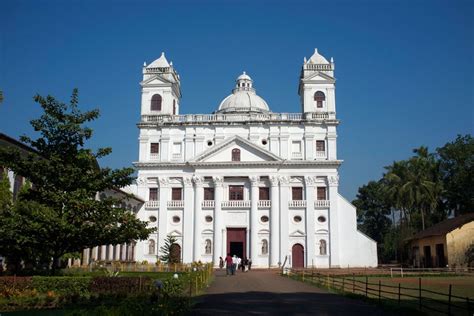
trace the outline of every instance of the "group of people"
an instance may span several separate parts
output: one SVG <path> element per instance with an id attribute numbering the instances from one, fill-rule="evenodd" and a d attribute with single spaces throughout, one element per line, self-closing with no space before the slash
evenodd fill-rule
<path id="1" fill-rule="evenodd" d="M 231 256 L 231 255 L 229 252 L 224 260 L 221 256 L 220 259 L 219 266 L 222 270 L 225 264 L 226 270 L 226 275 L 235 275 L 236 270 L 241 269 L 243 273 L 244 272 L 251 270 L 251 266 L 252 262 L 250 258 L 246 258 L 242 259 L 238 257 L 235 255 Z"/>

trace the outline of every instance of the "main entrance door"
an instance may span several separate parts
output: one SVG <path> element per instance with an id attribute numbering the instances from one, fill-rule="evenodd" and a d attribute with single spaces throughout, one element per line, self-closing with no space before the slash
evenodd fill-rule
<path id="1" fill-rule="evenodd" d="M 235 255 L 241 258 L 246 258 L 246 228 L 227 228 L 227 253 L 230 253 L 231 256 Z"/>
<path id="2" fill-rule="evenodd" d="M 304 266 L 304 247 L 300 244 L 295 244 L 292 248 L 292 267 L 295 268 L 303 268 Z"/>

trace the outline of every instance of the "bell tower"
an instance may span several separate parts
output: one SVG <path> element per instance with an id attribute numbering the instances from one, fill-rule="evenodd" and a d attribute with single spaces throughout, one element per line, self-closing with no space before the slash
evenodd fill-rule
<path id="1" fill-rule="evenodd" d="M 142 73 L 143 73 L 143 80 L 140 84 L 142 88 L 141 114 L 150 115 L 178 115 L 181 96 L 180 79 L 179 75 L 173 66 L 173 62 L 168 62 L 163 52 L 160 57 L 147 66 L 144 62 Z"/>
<path id="2" fill-rule="evenodd" d="M 308 61 L 305 56 L 301 72 L 298 92 L 303 113 L 314 112 L 335 112 L 335 82 L 334 73 L 335 65 L 332 57 L 329 63 L 326 58 L 319 54 L 316 48 L 314 52 Z"/>

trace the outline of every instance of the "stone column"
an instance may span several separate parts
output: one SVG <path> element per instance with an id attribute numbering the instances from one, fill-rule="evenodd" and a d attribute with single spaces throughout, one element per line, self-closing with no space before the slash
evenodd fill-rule
<path id="1" fill-rule="evenodd" d="M 193 261 L 199 261 L 203 252 L 201 248 L 201 235 L 202 207 L 203 193 L 204 195 L 203 188 L 203 178 L 197 175 L 193 176 L 193 181 L 195 186 L 194 195 L 194 239 L 193 243 L 194 247 L 193 252 Z M 213 244 L 212 251 L 215 252 L 215 248 Z"/>
<path id="2" fill-rule="evenodd" d="M 289 181 L 290 180 L 288 176 L 282 176 L 279 178 L 280 186 L 280 239 L 280 260 L 281 264 L 283 264 L 286 256 L 290 254 L 288 249 L 289 229 L 289 221 L 288 206 L 289 196 L 290 192 L 289 187 L 290 186 Z M 287 261 L 286 266 L 292 263 Z"/>
<path id="3" fill-rule="evenodd" d="M 157 245 L 158 255 L 161 256 L 160 248 L 163 246 L 167 235 L 167 202 L 170 198 L 169 179 L 166 177 L 159 177 L 159 200 L 158 223 Z"/>
<path id="4" fill-rule="evenodd" d="M 339 217 L 337 205 L 338 195 L 338 175 L 328 176 L 329 190 L 329 199 L 330 203 L 329 214 L 329 240 L 330 238 L 329 247 L 329 261 L 330 267 L 340 267 L 340 261 L 339 254 L 341 250 L 340 246 L 339 233 Z"/>
<path id="5" fill-rule="evenodd" d="M 223 197 L 223 177 L 219 176 L 214 176 L 213 179 L 215 190 L 215 196 L 214 219 L 214 225 L 213 229 L 214 241 L 214 245 L 213 260 L 214 266 L 218 266 L 219 262 L 219 257 L 224 256 L 222 252 L 222 229 L 225 227 L 222 227 L 222 212 L 221 205 Z"/>
<path id="6" fill-rule="evenodd" d="M 279 215 L 279 195 L 278 180 L 277 176 L 270 176 L 271 188 L 270 196 L 271 200 L 270 221 L 270 267 L 276 267 L 278 266 L 280 250 L 280 233 L 279 224 L 280 220 Z"/>
<path id="7" fill-rule="evenodd" d="M 315 192 L 315 188 L 316 176 L 305 176 L 305 193 L 306 199 L 305 222 L 306 246 L 305 244 L 306 252 L 306 267 L 314 266 L 315 248 L 315 215 L 314 208 Z"/>
<path id="8" fill-rule="evenodd" d="M 183 223 L 182 233 L 183 237 L 183 263 L 191 263 L 193 260 L 193 241 L 194 237 L 193 232 L 194 216 L 193 212 L 194 206 L 194 194 L 191 177 L 183 177 L 184 191 L 184 200 Z"/>
<path id="9" fill-rule="evenodd" d="M 251 176 L 249 177 L 251 184 L 251 199 L 250 222 L 250 257 L 255 263 L 258 256 L 258 211 L 259 189 L 259 184 L 260 180 L 258 176 Z"/>

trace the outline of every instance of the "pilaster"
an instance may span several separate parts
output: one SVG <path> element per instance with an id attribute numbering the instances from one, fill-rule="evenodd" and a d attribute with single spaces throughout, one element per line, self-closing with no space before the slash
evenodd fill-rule
<path id="1" fill-rule="evenodd" d="M 270 176 L 271 188 L 270 196 L 271 200 L 270 221 L 270 267 L 277 267 L 280 260 L 279 258 L 280 254 L 280 245 L 279 212 L 279 189 L 278 185 L 279 181 L 277 176 Z"/>
<path id="2" fill-rule="evenodd" d="M 169 198 L 170 194 L 169 181 L 168 177 L 161 177 L 158 179 L 159 189 L 159 200 L 158 223 L 158 234 L 157 247 L 158 255 L 161 256 L 162 254 L 160 250 L 163 245 L 167 235 L 167 202 Z"/>
<path id="3" fill-rule="evenodd" d="M 194 240 L 193 244 L 194 246 L 193 257 L 193 261 L 199 261 L 201 257 L 202 252 L 201 245 L 201 233 L 202 227 L 201 229 L 202 211 L 202 201 L 204 192 L 203 191 L 203 178 L 195 175 L 193 177 L 194 187 L 195 185 L 194 194 Z M 215 250 L 215 246 L 213 243 L 212 252 L 216 251 Z"/>
<path id="4" fill-rule="evenodd" d="M 339 244 L 340 246 L 339 233 L 339 216 L 340 216 L 338 208 L 338 183 L 339 179 L 338 175 L 333 175 L 328 177 L 329 189 L 329 197 L 330 203 L 329 216 L 329 240 L 330 238 L 329 249 L 330 267 L 340 267 L 340 259 L 339 255 L 341 250 Z"/>
<path id="5" fill-rule="evenodd" d="M 289 233 L 289 222 L 288 205 L 289 197 L 290 191 L 289 193 L 290 180 L 288 176 L 280 176 L 279 180 L 280 184 L 280 233 L 281 237 L 280 242 L 280 261 L 282 265 L 285 261 L 285 257 L 289 255 L 288 243 Z M 290 264 L 288 261 L 286 264 Z"/>
<path id="6" fill-rule="evenodd" d="M 306 267 L 314 267 L 315 249 L 315 219 L 314 204 L 315 188 L 316 176 L 305 176 L 305 184 L 306 208 L 305 222 L 306 234 L 306 253 L 307 251 L 306 260 Z"/>
<path id="7" fill-rule="evenodd" d="M 193 256 L 193 241 L 194 237 L 193 232 L 193 226 L 194 218 L 193 209 L 194 195 L 191 177 L 183 177 L 184 191 L 184 201 L 183 224 L 183 229 L 182 233 L 183 237 L 183 262 L 192 262 Z"/>
<path id="8" fill-rule="evenodd" d="M 221 205 L 223 197 L 223 177 L 219 176 L 214 176 L 213 179 L 215 190 L 215 197 L 214 220 L 214 227 L 213 231 L 214 237 L 214 245 L 213 260 L 214 266 L 218 266 L 219 262 L 219 256 L 225 257 L 222 251 L 222 229 L 224 228 L 222 224 L 223 219 L 222 218 L 222 212 Z"/>
<path id="9" fill-rule="evenodd" d="M 256 259 L 258 256 L 258 211 L 259 189 L 259 184 L 260 180 L 258 176 L 251 176 L 249 177 L 251 184 L 251 199 L 250 222 L 250 258 Z"/>

